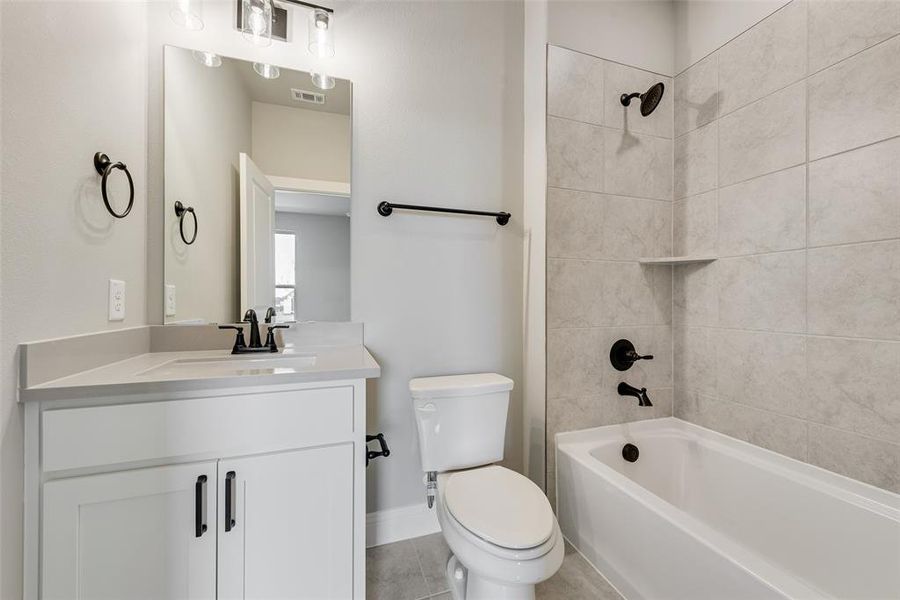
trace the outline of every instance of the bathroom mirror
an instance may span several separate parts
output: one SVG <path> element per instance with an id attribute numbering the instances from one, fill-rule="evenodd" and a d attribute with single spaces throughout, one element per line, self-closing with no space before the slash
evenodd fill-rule
<path id="1" fill-rule="evenodd" d="M 313 84 L 310 73 L 167 46 L 164 64 L 165 177 L 164 272 L 164 323 L 174 324 L 240 321 L 246 308 L 255 308 L 262 319 L 268 306 L 275 307 L 278 321 L 348 321 L 350 317 L 350 203 L 352 84 L 337 78 L 333 89 L 321 90 Z"/>

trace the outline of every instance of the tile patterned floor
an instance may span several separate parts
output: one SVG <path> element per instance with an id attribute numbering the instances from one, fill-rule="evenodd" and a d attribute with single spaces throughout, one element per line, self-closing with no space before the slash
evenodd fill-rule
<path id="1" fill-rule="evenodd" d="M 450 552 L 441 534 L 430 535 L 367 549 L 367 600 L 451 600 L 444 573 Z M 571 545 L 566 544 L 565 558 L 562 566 L 554 577 L 538 585 L 536 592 L 537 600 L 624 600 Z"/>

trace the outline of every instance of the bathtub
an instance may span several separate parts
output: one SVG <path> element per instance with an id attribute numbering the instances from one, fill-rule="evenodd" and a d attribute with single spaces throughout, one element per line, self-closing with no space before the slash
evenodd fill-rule
<path id="1" fill-rule="evenodd" d="M 780 455 L 674 418 L 666 418 L 560 434 L 556 436 L 558 519 L 564 535 L 628 600 L 651 599 L 717 600 L 808 599 L 831 598 L 885 600 L 900 600 L 900 496 Z M 621 451 L 627 442 L 638 446 L 639 456 L 635 462 L 626 462 Z"/>

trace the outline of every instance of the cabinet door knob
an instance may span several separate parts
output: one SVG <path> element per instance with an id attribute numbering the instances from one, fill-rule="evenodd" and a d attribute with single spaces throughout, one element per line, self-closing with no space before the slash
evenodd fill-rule
<path id="1" fill-rule="evenodd" d="M 235 512 L 236 514 L 236 475 L 235 471 L 230 471 L 226 473 L 225 484 L 225 532 L 230 532 L 236 525 Z"/>
<path id="2" fill-rule="evenodd" d="M 200 475 L 195 484 L 195 537 L 200 537 L 208 530 L 207 521 L 207 475 Z"/>

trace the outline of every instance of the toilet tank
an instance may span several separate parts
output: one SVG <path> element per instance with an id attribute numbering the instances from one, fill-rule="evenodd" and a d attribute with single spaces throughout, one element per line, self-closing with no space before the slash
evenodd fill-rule
<path id="1" fill-rule="evenodd" d="M 509 394 L 513 387 L 512 379 L 493 373 L 484 373 L 411 379 L 409 384 L 417 425 L 423 471 L 445 471 L 467 468 L 497 462 L 503 458 Z"/>

